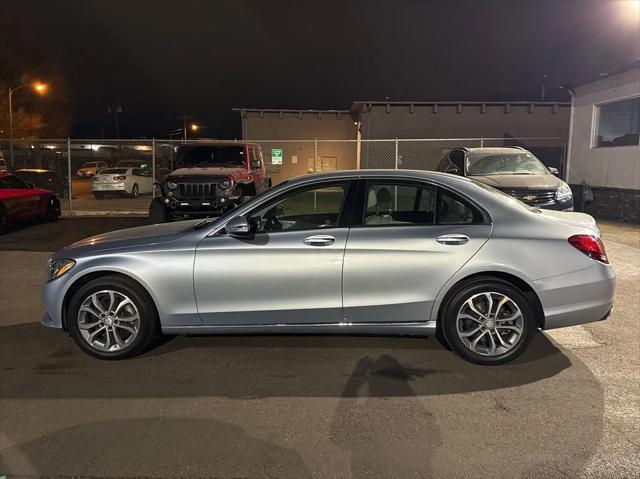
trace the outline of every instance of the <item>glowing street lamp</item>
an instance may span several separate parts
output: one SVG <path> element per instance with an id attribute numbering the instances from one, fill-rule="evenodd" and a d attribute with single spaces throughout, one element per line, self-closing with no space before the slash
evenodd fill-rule
<path id="1" fill-rule="evenodd" d="M 190 126 L 191 130 L 194 132 L 198 131 L 199 127 L 200 126 L 194 123 L 193 122 Z"/>
<path id="2" fill-rule="evenodd" d="M 13 119 L 12 96 L 14 92 L 20 89 L 25 88 L 31 86 L 38 94 L 42 95 L 46 93 L 48 86 L 44 83 L 40 82 L 36 82 L 32 84 L 24 84 L 17 87 L 11 88 L 11 86 L 8 90 L 9 116 L 9 128 L 10 150 L 10 159 L 12 167 L 14 166 L 13 143 L 13 124 L 12 126 Z"/>

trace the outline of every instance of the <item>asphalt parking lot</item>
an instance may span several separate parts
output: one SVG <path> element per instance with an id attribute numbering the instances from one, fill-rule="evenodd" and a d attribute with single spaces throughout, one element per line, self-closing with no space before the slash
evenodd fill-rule
<path id="1" fill-rule="evenodd" d="M 124 194 L 107 194 L 104 198 L 99 200 L 94 197 L 91 190 L 91 178 L 72 178 L 72 208 L 75 212 L 86 213 L 94 212 L 99 213 L 106 211 L 114 211 L 127 212 L 137 214 L 145 214 L 148 212 L 150 203 L 152 198 L 152 194 L 142 194 L 136 198 L 132 198 Z M 69 201 L 63 200 L 63 209 L 67 210 Z"/>
<path id="2" fill-rule="evenodd" d="M 49 252 L 92 233 L 145 223 L 143 218 L 70 218 L 54 224 L 26 226 L 0 239 L 0 473 L 12 477 L 173 478 L 177 477 L 290 478 L 460 478 L 640 478 L 640 326 L 640 234 L 637 226 L 601 224 L 606 247 L 618 275 L 615 309 L 608 321 L 538 334 L 528 352 L 514 363 L 498 367 L 480 367 L 464 362 L 432 340 L 418 338 L 299 336 L 233 337 L 176 337 L 137 359 L 104 363 L 80 353 L 64 333 L 39 326 L 39 290 Z"/>

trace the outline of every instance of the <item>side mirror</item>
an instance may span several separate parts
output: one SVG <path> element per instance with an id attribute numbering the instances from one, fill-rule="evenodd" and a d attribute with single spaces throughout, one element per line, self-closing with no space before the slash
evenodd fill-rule
<path id="1" fill-rule="evenodd" d="M 233 218 L 225 225 L 225 231 L 228 235 L 232 237 L 245 238 L 251 236 L 251 229 L 248 221 L 245 216 L 240 215 Z"/>
<path id="2" fill-rule="evenodd" d="M 253 169 L 257 169 L 261 167 L 262 165 L 261 160 L 255 160 L 251 161 L 251 168 Z"/>
<path id="3" fill-rule="evenodd" d="M 548 167 L 549 170 L 554 176 L 559 177 L 560 174 L 558 169 L 554 167 Z"/>

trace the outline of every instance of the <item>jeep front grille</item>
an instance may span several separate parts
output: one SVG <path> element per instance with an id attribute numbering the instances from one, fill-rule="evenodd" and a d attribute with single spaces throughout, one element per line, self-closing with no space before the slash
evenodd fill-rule
<path id="1" fill-rule="evenodd" d="M 178 183 L 178 197 L 186 199 L 209 199 L 215 197 L 216 183 Z"/>

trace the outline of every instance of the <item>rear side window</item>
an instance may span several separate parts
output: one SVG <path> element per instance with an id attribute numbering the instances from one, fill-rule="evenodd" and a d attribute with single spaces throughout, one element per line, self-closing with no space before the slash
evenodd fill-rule
<path id="1" fill-rule="evenodd" d="M 468 201 L 445 189 L 434 185 L 420 185 L 389 182 L 368 182 L 365 199 L 364 226 L 382 226 L 450 224 L 475 224 L 485 222 L 482 213 Z"/>
<path id="2" fill-rule="evenodd" d="M 7 176 L 0 178 L 0 189 L 25 189 L 26 185 L 23 181 L 18 178 L 14 176 Z"/>
<path id="3" fill-rule="evenodd" d="M 473 207 L 466 201 L 447 191 L 440 188 L 438 193 L 436 221 L 439 224 L 465 224 L 480 223 L 483 221 L 481 213 L 477 209 Z"/>
<path id="4" fill-rule="evenodd" d="M 421 225 L 434 223 L 436 204 L 436 192 L 435 187 L 422 187 L 403 184 L 381 183 L 379 184 L 369 184 L 367 191 L 364 224 L 368 226 L 391 225 Z"/>

